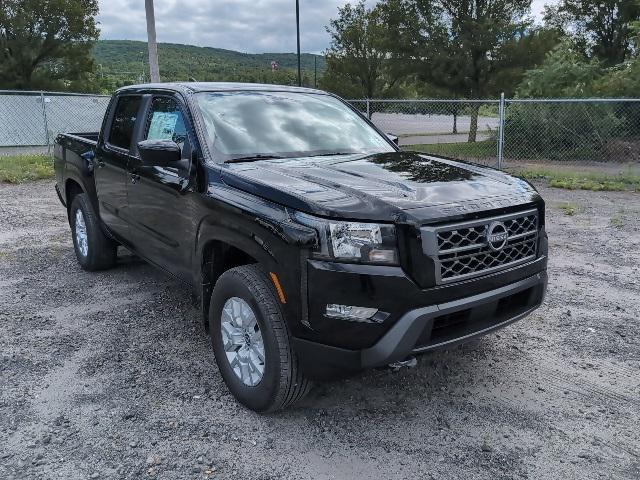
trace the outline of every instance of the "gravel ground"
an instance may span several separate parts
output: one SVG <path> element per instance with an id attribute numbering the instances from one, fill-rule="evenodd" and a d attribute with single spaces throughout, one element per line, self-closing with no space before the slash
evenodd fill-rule
<path id="1" fill-rule="evenodd" d="M 350 379 L 317 386 L 297 408 L 263 417 L 238 406 L 225 389 L 191 295 L 178 283 L 123 251 L 117 268 L 100 274 L 85 273 L 76 264 L 66 218 L 49 181 L 19 186 L 0 185 L 0 479 L 186 478 L 317 479 L 337 478 L 531 478 L 535 479 L 640 478 L 640 194 L 573 192 L 540 187 L 547 201 L 551 252 L 549 293 L 543 307 L 531 317 L 473 344 L 420 357 L 416 368 L 397 371 L 375 370 Z"/>

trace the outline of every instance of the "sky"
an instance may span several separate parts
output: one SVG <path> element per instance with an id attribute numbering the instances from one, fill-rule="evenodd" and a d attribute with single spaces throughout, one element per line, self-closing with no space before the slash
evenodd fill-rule
<path id="1" fill-rule="evenodd" d="M 252 53 L 275 52 L 294 52 L 296 48 L 295 25 L 295 0 L 155 0 L 156 29 L 158 42 L 178 43 L 221 48 Z M 99 0 L 100 12 L 98 17 L 102 39 L 146 40 L 146 30 L 144 0 Z M 350 2 L 346 0 L 300 0 L 301 48 L 303 52 L 321 53 L 329 46 L 329 36 L 324 28 L 336 16 L 338 7 Z M 532 13 L 539 19 L 544 5 L 559 0 L 532 0 Z M 368 7 L 374 5 L 376 0 L 367 0 Z"/>

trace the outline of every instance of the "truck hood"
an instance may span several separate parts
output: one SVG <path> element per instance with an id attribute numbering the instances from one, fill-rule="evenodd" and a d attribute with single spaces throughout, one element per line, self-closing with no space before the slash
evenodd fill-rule
<path id="1" fill-rule="evenodd" d="M 466 213 L 474 209 L 487 210 L 495 207 L 534 202 L 537 195 L 534 189 L 525 181 L 486 167 L 410 152 L 392 152 L 367 155 L 349 155 L 322 157 L 293 158 L 224 164 L 221 178 L 226 184 L 289 207 L 312 214 L 337 218 L 378 220 L 383 221 L 421 221 L 426 217 L 451 216 L 451 210 L 457 208 Z"/>

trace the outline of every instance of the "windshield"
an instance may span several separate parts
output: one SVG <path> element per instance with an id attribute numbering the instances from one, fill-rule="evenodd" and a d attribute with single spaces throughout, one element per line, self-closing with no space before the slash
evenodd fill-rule
<path id="1" fill-rule="evenodd" d="M 293 157 L 347 153 L 373 153 L 394 151 L 387 141 L 347 106 L 331 95 L 291 92 L 246 91 L 242 92 L 205 92 L 196 95 L 197 100 L 216 159 L 224 161 L 257 156 L 268 157 Z"/>

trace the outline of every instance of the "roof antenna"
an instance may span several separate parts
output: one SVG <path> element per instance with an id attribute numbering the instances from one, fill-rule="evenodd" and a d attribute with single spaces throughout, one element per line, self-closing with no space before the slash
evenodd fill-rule
<path id="1" fill-rule="evenodd" d="M 193 77 L 190 76 L 188 79 L 189 82 L 197 82 L 197 80 Z"/>

